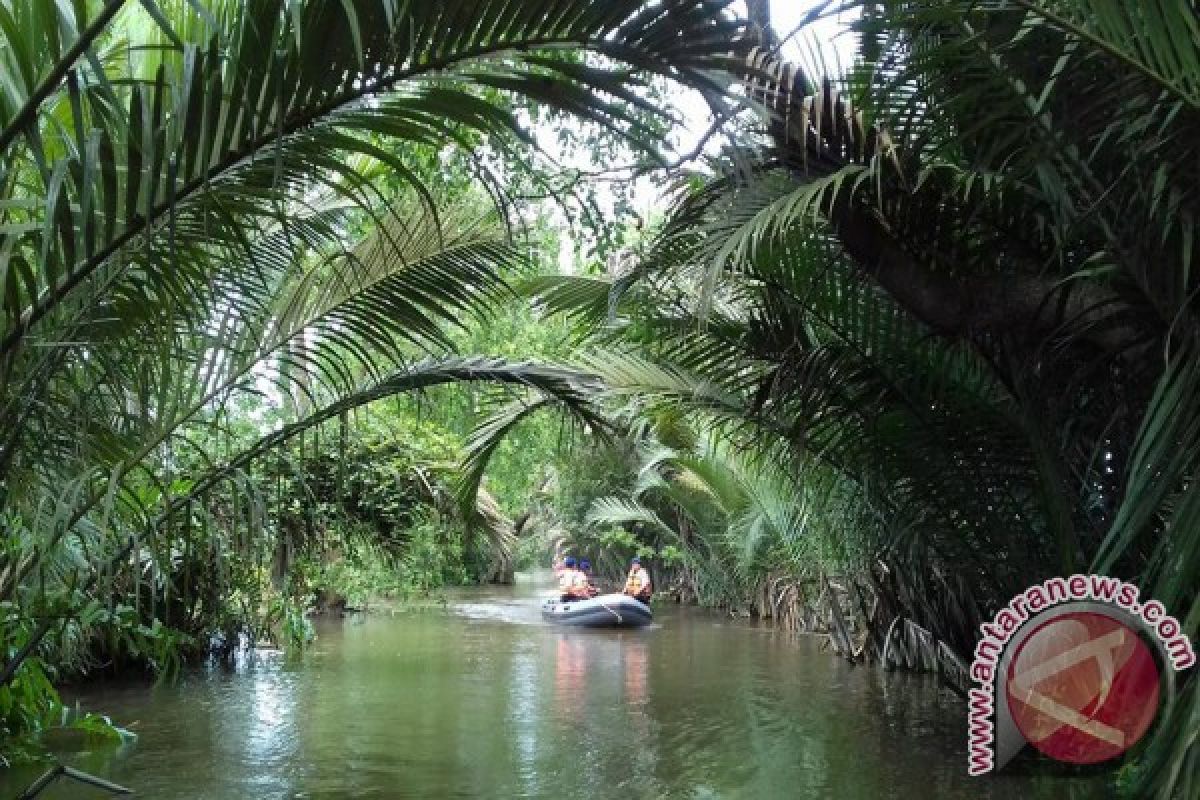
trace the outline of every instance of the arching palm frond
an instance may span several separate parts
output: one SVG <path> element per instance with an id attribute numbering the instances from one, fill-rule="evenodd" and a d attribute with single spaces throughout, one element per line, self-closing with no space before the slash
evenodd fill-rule
<path id="1" fill-rule="evenodd" d="M 41 523 L 12 561 L 0 562 L 0 597 L 11 598 L 41 558 L 100 529 L 110 551 L 125 552 L 125 533 L 218 479 L 200 477 L 187 492 L 175 485 L 180 451 L 223 480 L 240 468 L 201 443 L 203 430 L 248 394 L 265 394 L 285 406 L 283 428 L 238 457 L 251 460 L 343 409 L 419 385 L 497 377 L 587 403 L 568 373 L 467 361 L 440 370 L 418 359 L 448 349 L 447 331 L 492 308 L 522 264 L 504 213 L 516 151 L 533 144 L 519 121 L 527 108 L 571 115 L 623 136 L 651 158 L 664 110 L 642 99 L 648 79 L 665 78 L 716 91 L 744 45 L 740 23 L 721 0 L 515 3 L 505 0 L 397 4 L 391 0 L 332 0 L 10 4 L 0 9 L 0 57 L 7 79 L 0 99 L 0 414 L 11 423 L 0 437 L 0 480 L 5 510 Z M 447 192 L 427 165 L 456 157 L 495 198 L 491 205 Z M 63 500 L 51 519 L 35 512 L 53 498 Z"/>
<path id="2" fill-rule="evenodd" d="M 238 313 L 272 295 L 313 252 L 332 261 L 354 213 L 376 219 L 381 199 L 367 162 L 384 166 L 422 199 L 437 227 L 439 213 L 425 179 L 408 164 L 403 147 L 455 147 L 472 154 L 485 137 L 521 138 L 509 96 L 597 119 L 637 139 L 637 70 L 706 82 L 702 71 L 720 65 L 738 23 L 710 4 L 685 1 L 653 10 L 636 3 L 557 2 L 530 15 L 519 3 L 399 8 L 389 1 L 214 4 L 204 14 L 183 5 L 169 18 L 145 16 L 146 6 L 110 4 L 94 22 L 15 8 L 6 54 L 23 80 L 13 84 L 0 123 L 9 164 L 4 244 L 1 409 L 24 423 L 34 411 L 21 398 L 54 392 L 51 379 L 79 366 L 79 347 L 110 350 L 121 331 L 141 344 L 157 338 L 184 358 L 214 329 L 241 328 Z M 337 324 L 376 345 L 375 328 L 391 319 L 390 334 L 436 335 L 428 320 L 383 313 L 376 296 L 370 325 L 360 310 Z M 474 286 L 450 270 L 422 288 L 424 311 L 449 319 Z M 579 47 L 608 58 L 611 68 L 576 64 Z M 88 370 L 121 365 L 130 355 L 99 359 L 89 350 Z M 72 47 L 58 41 L 60 29 L 79 33 Z M 350 283 L 369 279 L 360 269 L 345 268 Z M 127 376 L 112 372 L 106 383 L 119 386 Z M 314 210 L 314 190 L 327 195 Z M 7 464 L 16 442 L 1 450 Z"/>
<path id="3" fill-rule="evenodd" d="M 1189 390 L 1197 344 L 1197 244 L 1200 47 L 1194 3 L 1144 4 L 1114 0 L 1006 3 L 887 2 L 862 4 L 863 62 L 843 80 L 822 80 L 757 53 L 750 58 L 748 90 L 763 108 L 760 148 L 684 198 L 640 269 L 641 287 L 703 265 L 709 292 L 732 292 L 752 310 L 742 334 L 725 340 L 744 371 L 767 376 L 745 404 L 763 439 L 780 435 L 847 478 L 877 519 L 868 550 L 886 562 L 902 608 L 964 654 L 972 648 L 980 615 L 1034 580 L 1092 565 L 1145 582 L 1186 610 L 1195 634 L 1197 592 L 1177 577 L 1196 573 L 1190 486 L 1197 468 Z M 1159 770 L 1142 788 L 1164 797 L 1183 790 L 1196 744 L 1178 735 L 1195 705 L 1192 681 L 1151 751 Z M 707 345 L 696 345 L 695 386 L 709 376 L 729 391 L 738 369 L 714 364 Z M 662 338 L 678 303 L 662 292 L 644 304 Z M 676 363 L 691 343 L 680 337 L 646 350 Z"/>
<path id="4" fill-rule="evenodd" d="M 571 421 L 602 441 L 609 437 L 610 420 L 597 402 L 601 386 L 594 374 L 578 369 L 544 366 L 527 387 L 541 397 L 519 397 L 495 412 L 476 426 L 466 444 L 461 475 L 455 490 L 460 506 L 469 514 L 474 507 L 488 463 L 503 439 L 529 416 L 547 409 L 555 409 L 569 414 Z"/>
<path id="5" fill-rule="evenodd" d="M 654 510 L 633 500 L 617 497 L 605 497 L 594 500 L 588 511 L 585 519 L 589 524 L 605 527 L 631 525 L 637 523 L 647 525 L 670 538 L 675 538 L 677 534 Z"/>

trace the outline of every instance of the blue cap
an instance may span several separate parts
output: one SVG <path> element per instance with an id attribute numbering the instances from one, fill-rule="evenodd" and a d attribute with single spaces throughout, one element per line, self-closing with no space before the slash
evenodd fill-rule
<path id="1" fill-rule="evenodd" d="M 580 561 L 580 568 L 586 570 L 591 568 L 591 564 L 589 560 L 584 559 Z"/>
<path id="2" fill-rule="evenodd" d="M 567 556 L 564 561 L 565 567 L 574 567 L 576 564 L 576 559 L 572 556 Z"/>
<path id="3" fill-rule="evenodd" d="M 639 556 L 634 556 L 631 560 L 631 564 L 640 564 L 641 560 Z"/>

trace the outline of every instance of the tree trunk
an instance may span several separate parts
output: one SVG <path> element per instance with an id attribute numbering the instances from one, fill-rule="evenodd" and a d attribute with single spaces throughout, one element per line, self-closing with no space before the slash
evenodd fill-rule
<path id="1" fill-rule="evenodd" d="M 777 45 L 778 39 L 773 30 L 771 22 L 770 0 L 746 0 L 747 12 L 747 18 L 751 24 L 751 31 L 759 37 L 763 47 L 771 50 Z"/>

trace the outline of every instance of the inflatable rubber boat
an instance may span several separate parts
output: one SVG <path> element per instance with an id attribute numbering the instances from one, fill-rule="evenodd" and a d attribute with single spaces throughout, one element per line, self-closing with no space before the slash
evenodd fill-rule
<path id="1" fill-rule="evenodd" d="M 557 597 L 546 600 L 542 607 L 542 617 L 546 621 L 564 625 L 587 627 L 640 627 L 652 623 L 653 615 L 648 605 L 624 594 L 614 593 L 583 600 L 560 601 Z"/>

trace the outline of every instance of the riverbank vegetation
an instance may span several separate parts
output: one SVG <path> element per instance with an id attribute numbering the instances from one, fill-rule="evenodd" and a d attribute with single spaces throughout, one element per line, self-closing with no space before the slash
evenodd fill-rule
<path id="1" fill-rule="evenodd" d="M 573 371 L 462 351 L 473 325 L 505 316 L 513 280 L 546 255 L 556 236 L 521 196 L 569 196 L 563 206 L 593 214 L 589 189 L 538 166 L 530 128 L 538 119 L 589 118 L 598 132 L 567 136 L 587 143 L 651 141 L 666 122 L 650 102 L 652 80 L 712 86 L 707 72 L 728 61 L 739 23 L 697 1 L 663 14 L 638 3 L 557 3 L 535 10 L 507 2 L 414 6 L 389 2 L 123 3 L 3 5 L 3 241 L 0 245 L 0 406 L 6 423 L 0 450 L 2 648 L 0 718 L 6 743 L 59 717 L 48 678 L 137 665 L 168 674 L 188 655 L 266 634 L 277 640 L 303 636 L 304 596 L 347 561 L 392 559 L 402 585 L 420 587 L 502 571 L 511 533 L 493 502 L 456 503 L 448 489 L 460 430 L 422 418 L 419 400 L 385 418 L 387 403 L 450 383 L 496 384 L 586 410 Z"/>
<path id="2" fill-rule="evenodd" d="M 185 660 L 253 639 L 304 639 L 304 610 L 461 583 L 509 579 L 517 563 L 543 563 L 556 548 L 592 552 L 610 580 L 633 552 L 650 556 L 660 591 L 829 636 L 835 649 L 851 660 L 938 668 L 953 685 L 984 621 L 1019 590 L 1053 575 L 1093 570 L 1135 581 L 1174 612 L 1194 641 L 1200 630 L 1200 495 L 1193 487 L 1200 458 L 1196 216 L 1200 209 L 1200 23 L 1191 2 L 815 3 L 815 13 L 851 10 L 859 51 L 845 68 L 785 62 L 765 4 L 710 0 L 397 3 L 390 2 L 81 3 L 0 6 L 0 55 L 10 79 L 0 99 L 3 199 L 0 250 L 0 618 L 0 738 L 18 742 L 57 715 L 51 679 L 122 668 L 167 675 Z M 1197 770 L 1200 694 L 1188 676 L 1138 756 L 1137 794 L 1189 796 Z M 667 153 L 685 86 L 708 107 L 714 125 L 693 152 Z M 631 187 L 645 174 L 676 188 L 654 214 L 631 215 Z"/>

